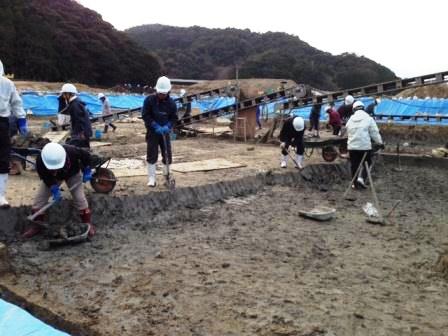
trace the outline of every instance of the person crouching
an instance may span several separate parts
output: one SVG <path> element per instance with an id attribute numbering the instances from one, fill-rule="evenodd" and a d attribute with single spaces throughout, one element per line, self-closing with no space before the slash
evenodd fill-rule
<path id="1" fill-rule="evenodd" d="M 92 172 L 90 168 L 91 157 L 89 152 L 83 149 L 69 145 L 62 145 L 55 143 L 49 143 L 43 147 L 41 154 L 37 157 L 36 164 L 36 170 L 42 182 L 35 197 L 32 212 L 35 213 L 40 209 L 47 204 L 49 198 L 52 196 L 55 202 L 60 202 L 62 198 L 60 186 L 64 180 L 70 190 L 74 204 L 79 211 L 81 222 L 85 224 L 89 225 L 89 236 L 91 237 L 95 234 L 96 230 L 91 221 L 91 212 L 84 191 L 83 183 L 90 181 L 92 178 Z M 30 238 L 41 232 L 41 227 L 33 223 L 23 234 L 23 238 Z M 46 217 L 44 213 L 35 218 L 35 221 L 45 222 Z"/>
<path id="2" fill-rule="evenodd" d="M 293 145 L 296 149 L 296 168 L 301 169 L 303 168 L 304 143 L 303 139 L 304 135 L 305 125 L 304 121 L 302 117 L 293 117 L 285 120 L 282 128 L 280 134 L 279 138 L 281 142 L 280 146 L 281 150 L 281 167 L 286 169 L 287 165 L 287 160 L 289 152 L 289 146 Z"/>

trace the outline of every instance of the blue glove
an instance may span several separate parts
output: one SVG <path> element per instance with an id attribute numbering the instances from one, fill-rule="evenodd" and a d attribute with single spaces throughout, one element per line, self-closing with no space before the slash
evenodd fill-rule
<path id="1" fill-rule="evenodd" d="M 50 190 L 52 194 L 53 200 L 53 201 L 57 203 L 61 201 L 62 199 L 61 191 L 59 185 L 56 184 L 56 185 L 51 186 Z"/>
<path id="2" fill-rule="evenodd" d="M 161 133 L 162 135 L 170 133 L 170 129 L 169 127 L 165 125 L 166 126 L 161 127 Z"/>
<path id="3" fill-rule="evenodd" d="M 90 167 L 85 167 L 83 171 L 83 181 L 84 183 L 88 182 L 92 180 L 92 171 Z"/>
<path id="4" fill-rule="evenodd" d="M 162 126 L 156 122 L 154 120 L 151 124 L 152 127 L 157 134 L 162 134 Z"/>
<path id="5" fill-rule="evenodd" d="M 28 131 L 27 122 L 26 118 L 19 118 L 17 121 L 20 134 L 23 135 L 27 135 Z"/>
<path id="6" fill-rule="evenodd" d="M 169 122 L 163 126 L 162 129 L 162 134 L 169 134 L 170 132 L 172 127 L 170 122 Z"/>

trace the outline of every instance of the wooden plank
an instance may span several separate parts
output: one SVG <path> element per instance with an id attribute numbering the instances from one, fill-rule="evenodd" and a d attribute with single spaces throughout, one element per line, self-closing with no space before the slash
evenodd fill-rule
<path id="1" fill-rule="evenodd" d="M 51 142 L 58 143 L 62 143 L 63 140 L 69 135 L 69 131 L 52 131 L 45 133 L 44 137 L 49 139 Z"/>
<path id="2" fill-rule="evenodd" d="M 211 134 L 216 133 L 214 134 L 220 133 L 229 132 L 232 130 L 227 126 L 219 126 L 215 127 L 198 127 L 194 129 L 200 132 L 207 134 Z"/>
<path id="3" fill-rule="evenodd" d="M 121 168 L 112 169 L 113 172 L 116 178 L 132 177 L 141 176 L 147 176 L 147 168 L 145 167 L 143 168 L 137 168 L 133 169 Z M 157 170 L 156 173 L 157 175 L 161 175 L 162 171 Z"/>
<path id="4" fill-rule="evenodd" d="M 105 142 L 101 142 L 94 141 L 90 142 L 90 144 L 91 149 L 92 148 L 96 148 L 106 146 L 111 146 L 112 144 L 113 143 Z"/>
<path id="5" fill-rule="evenodd" d="M 247 165 L 231 162 L 225 159 L 219 158 L 214 159 L 198 161 L 179 163 L 171 165 L 171 170 L 184 173 L 191 172 L 208 171 L 224 169 L 244 167 Z"/>

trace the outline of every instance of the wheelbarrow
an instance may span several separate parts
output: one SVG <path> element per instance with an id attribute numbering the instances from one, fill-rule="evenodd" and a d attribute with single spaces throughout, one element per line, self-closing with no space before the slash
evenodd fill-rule
<path id="1" fill-rule="evenodd" d="M 91 167 L 95 170 L 92 176 L 90 183 L 92 187 L 96 192 L 101 193 L 107 194 L 113 190 L 116 184 L 117 180 L 112 170 L 108 168 L 109 162 L 110 164 L 111 158 L 109 157 L 101 157 L 92 153 L 91 158 Z M 103 165 L 107 165 L 104 168 Z"/>

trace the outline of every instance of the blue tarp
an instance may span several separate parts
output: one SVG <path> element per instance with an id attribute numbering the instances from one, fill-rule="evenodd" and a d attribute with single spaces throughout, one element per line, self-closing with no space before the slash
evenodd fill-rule
<path id="1" fill-rule="evenodd" d="M 48 94 L 42 95 L 35 92 L 28 92 L 22 95 L 25 110 L 31 110 L 34 116 L 56 116 L 58 105 L 57 94 Z M 147 97 L 143 95 L 108 95 L 109 101 L 113 109 L 128 109 L 141 108 L 144 100 Z M 192 102 L 192 108 L 199 108 L 202 112 L 220 108 L 234 104 L 236 98 L 224 97 L 219 97 L 215 98 L 208 98 Z M 101 104 L 96 95 L 85 93 L 81 93 L 79 96 L 81 100 L 85 102 L 89 111 L 95 114 L 101 113 Z"/>
<path id="2" fill-rule="evenodd" d="M 47 325 L 34 317 L 24 310 L 1 299 L 0 300 L 0 335 L 29 336 L 68 336 L 68 334 L 59 331 Z"/>
<path id="3" fill-rule="evenodd" d="M 437 115 L 448 116 L 448 99 L 440 99 L 436 98 L 432 99 L 391 99 L 383 98 L 374 111 L 376 115 L 396 115 L 409 117 L 427 115 Z M 437 120 L 434 118 L 430 118 L 430 120 L 424 120 L 422 117 L 417 120 L 400 120 L 400 118 L 396 118 L 392 122 L 397 124 L 440 125 L 448 125 L 448 119 Z M 291 113 L 297 116 L 301 116 L 308 121 L 311 110 L 311 107 L 291 109 Z M 373 102 L 373 98 L 360 98 L 361 101 L 367 106 Z M 322 106 L 320 120 L 326 120 L 327 116 L 324 110 L 325 104 Z M 343 103 L 341 102 L 335 104 L 336 109 Z M 385 119 L 383 120 L 378 120 L 378 122 L 390 122 Z"/>

